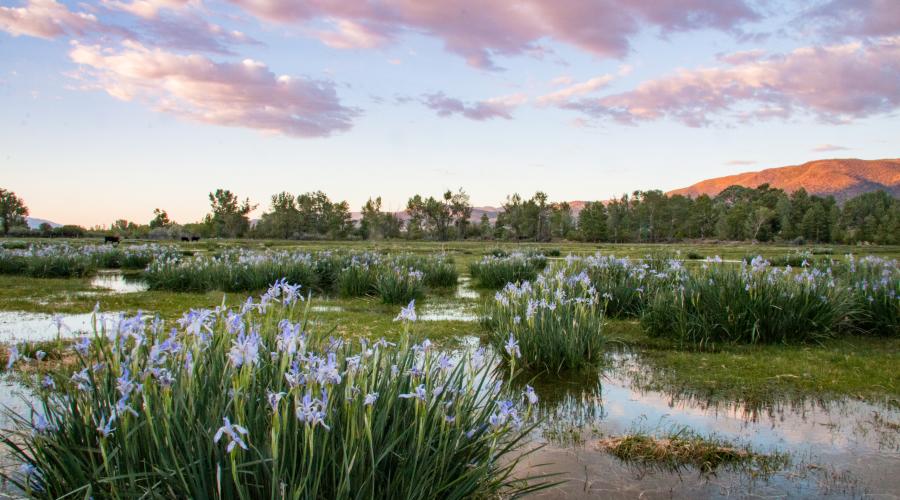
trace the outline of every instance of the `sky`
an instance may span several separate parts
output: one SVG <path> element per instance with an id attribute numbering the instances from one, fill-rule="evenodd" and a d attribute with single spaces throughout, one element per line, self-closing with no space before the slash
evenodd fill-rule
<path id="1" fill-rule="evenodd" d="M 412 194 L 435 195 L 463 187 L 475 205 L 500 205 L 508 194 L 544 191 L 554 200 L 603 200 L 636 190 L 679 188 L 707 178 L 825 158 L 894 158 L 900 141 L 900 0 L 185 0 L 0 0 L 0 185 L 24 199 L 34 217 L 87 226 L 107 225 L 120 218 L 147 224 L 157 206 L 181 223 L 196 221 L 209 211 L 208 192 L 224 187 L 259 204 L 255 217 L 268 207 L 272 193 L 322 191 L 357 210 L 369 197 L 382 196 L 385 209 L 402 210 Z"/>

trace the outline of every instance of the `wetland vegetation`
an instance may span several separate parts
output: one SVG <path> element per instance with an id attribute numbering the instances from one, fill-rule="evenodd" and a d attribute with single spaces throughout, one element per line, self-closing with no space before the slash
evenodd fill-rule
<path id="1" fill-rule="evenodd" d="M 7 488 L 35 495 L 73 491 L 124 497 L 166 480 L 174 494 L 198 494 L 217 482 L 221 498 L 261 493 L 264 484 L 247 477 L 280 477 L 300 493 L 314 491 L 342 496 L 346 487 L 370 488 L 375 476 L 389 474 L 394 494 L 427 496 L 436 492 L 530 492 L 537 496 L 595 489 L 601 484 L 625 491 L 634 479 L 651 489 L 688 469 L 704 473 L 675 487 L 683 493 L 704 491 L 723 479 L 742 492 L 759 491 L 858 494 L 893 490 L 897 485 L 849 463 L 848 454 L 866 455 L 875 471 L 893 468 L 900 422 L 900 338 L 897 334 L 897 248 L 866 247 L 866 256 L 845 257 L 858 248 L 834 246 L 828 253 L 806 249 L 798 267 L 777 258 L 798 254 L 797 248 L 761 245 L 626 245 L 380 242 L 376 244 L 212 241 L 163 246 L 135 245 L 135 254 L 151 247 L 145 269 L 132 269 L 119 258 L 98 258 L 102 246 L 33 241 L 14 252 L 32 252 L 38 260 L 54 253 L 92 263 L 87 272 L 41 278 L 15 270 L 0 275 L 0 331 L 6 344 L 0 355 L 8 380 L 23 392 L 27 406 L 4 400 L 19 411 L 5 423 Z M 301 367 L 309 355 L 328 363 L 330 351 L 341 380 L 327 387 L 285 387 L 284 326 L 304 331 L 305 357 L 291 354 Z M 834 450 L 788 440 L 790 433 L 806 427 L 797 412 L 840 424 L 830 436 L 855 440 Z M 496 439 L 470 445 L 450 428 L 454 417 L 469 430 L 505 419 L 509 424 Z M 413 375 L 390 378 L 390 370 L 363 355 L 382 337 L 395 364 L 409 363 Z M 532 272 L 500 287 L 487 286 L 472 271 L 501 275 L 522 262 L 536 262 Z M 183 269 L 182 283 L 203 282 L 198 288 L 152 286 L 155 265 Z M 436 475 L 426 486 L 406 478 L 421 474 L 416 463 L 434 465 Z M 305 283 L 297 290 L 289 280 L 253 288 L 292 269 Z M 128 382 L 148 388 L 125 397 L 116 385 L 128 367 Z M 770 421 L 772 438 L 749 436 L 739 423 L 754 427 Z M 247 294 L 266 292 L 277 300 L 264 312 Z M 306 433 L 296 408 L 323 418 Z M 397 421 L 368 436 L 377 414 Z M 163 450 L 139 443 L 181 441 L 184 447 Z M 459 392 L 473 380 L 501 390 Z M 234 349 L 255 357 L 256 363 L 235 365 Z M 267 393 L 281 395 L 278 417 L 268 408 Z M 244 323 L 229 332 L 227 317 L 243 312 Z M 384 407 L 365 405 L 365 394 L 376 392 Z M 376 441 L 397 457 L 370 455 Z M 275 291 L 284 289 L 297 296 L 286 307 Z M 219 428 L 241 440 L 213 442 Z M 95 338 L 91 311 L 97 306 L 101 334 Z M 453 405 L 468 405 L 469 415 L 446 413 Z M 439 451 L 417 454 L 420 438 Z M 461 455 L 478 468 L 453 469 Z M 51 453 L 82 449 L 65 461 Z M 208 314 L 199 334 L 191 320 Z M 365 466 L 348 473 L 350 463 L 365 459 Z M 103 467 L 130 471 L 113 478 Z M 350 450 L 347 456 L 309 450 Z M 113 253 L 126 255 L 132 245 L 122 244 Z M 473 371 L 472 358 L 489 360 Z M 140 328 L 140 347 L 130 328 Z"/>

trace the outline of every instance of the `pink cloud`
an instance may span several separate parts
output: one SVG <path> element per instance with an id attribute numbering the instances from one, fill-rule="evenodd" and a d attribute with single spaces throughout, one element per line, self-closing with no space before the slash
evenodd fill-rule
<path id="1" fill-rule="evenodd" d="M 193 5 L 198 7 L 200 0 L 133 0 L 129 1 L 109 0 L 103 0 L 103 5 L 113 9 L 125 11 L 142 18 L 156 18 L 161 10 L 181 10 Z"/>
<path id="2" fill-rule="evenodd" d="M 573 98 L 589 94 L 598 90 L 608 85 L 615 77 L 607 74 L 592 78 L 586 81 L 573 84 L 561 89 L 539 97 L 537 100 L 539 104 L 557 104 L 568 101 Z"/>
<path id="3" fill-rule="evenodd" d="M 107 30 L 104 26 L 100 24 L 94 15 L 86 12 L 74 12 L 69 10 L 67 6 L 54 0 L 29 0 L 23 7 L 10 7 L 0 6 L 0 29 L 9 33 L 14 36 L 25 35 L 47 39 L 51 39 L 61 36 L 70 36 L 83 35 L 89 32 Z"/>
<path id="4" fill-rule="evenodd" d="M 145 43 L 164 48 L 192 51 L 200 51 L 221 54 L 233 54 L 231 47 L 237 45 L 262 45 L 258 41 L 237 30 L 228 30 L 219 25 L 210 23 L 195 15 L 182 14 L 176 16 L 162 15 L 149 19 L 142 19 L 137 24 L 137 28 L 140 32 L 140 37 Z"/>
<path id="5" fill-rule="evenodd" d="M 82 39 L 99 34 L 134 40 L 165 48 L 226 54 L 231 54 L 230 46 L 241 44 L 260 44 L 240 31 L 225 29 L 218 25 L 207 22 L 197 15 L 180 12 L 176 15 L 159 15 L 158 10 L 166 6 L 172 9 L 178 9 L 192 3 L 196 0 L 144 0 L 123 4 L 119 2 L 105 2 L 106 7 L 123 9 L 140 17 L 129 29 L 105 23 L 89 12 L 72 12 L 66 5 L 53 0 L 28 0 L 23 7 L 0 7 L 0 29 L 16 36 L 23 35 L 49 39 L 64 37 Z"/>
<path id="6" fill-rule="evenodd" d="M 368 27 L 350 20 L 340 19 L 335 23 L 337 27 L 337 31 L 319 31 L 318 38 L 329 47 L 341 49 L 368 48 L 374 48 L 382 45 L 387 42 L 387 37 L 379 32 Z"/>
<path id="7" fill-rule="evenodd" d="M 216 62 L 200 55 L 180 55 L 126 41 L 118 50 L 73 42 L 70 58 L 81 66 L 89 87 L 100 89 L 121 100 L 138 100 L 146 103 L 156 110 L 199 122 L 218 125 L 248 128 L 295 137 L 320 137 L 351 128 L 353 120 L 360 112 L 340 104 L 333 83 L 273 74 L 263 63 L 247 59 L 238 63 Z"/>
<path id="8" fill-rule="evenodd" d="M 837 145 L 829 144 L 823 144 L 818 146 L 817 146 L 812 149 L 813 152 L 824 152 L 839 151 L 850 150 L 851 148 L 846 147 Z"/>
<path id="9" fill-rule="evenodd" d="M 303 2 L 292 0 L 229 0 L 256 16 L 277 23 L 304 23 L 319 20 L 338 21 L 338 30 L 334 32 L 316 32 L 319 38 L 333 46 L 335 41 L 347 39 L 346 30 L 340 26 L 340 21 L 351 22 L 354 31 L 365 33 L 364 40 L 376 39 L 382 44 L 403 33 L 424 33 L 442 40 L 446 49 L 463 57 L 471 65 L 482 68 L 496 68 L 492 59 L 498 55 L 541 54 L 545 52 L 539 43 L 542 39 L 553 39 L 576 46 L 602 57 L 622 57 L 629 51 L 631 38 L 647 25 L 664 33 L 705 28 L 730 30 L 744 22 L 759 18 L 744 0 L 673 0 L 662 2 L 651 0 L 464 0 L 449 1 L 397 0 L 364 1 L 318 0 Z"/>
<path id="10" fill-rule="evenodd" d="M 693 126 L 710 125 L 718 115 L 729 113 L 739 121 L 749 121 L 776 117 L 785 118 L 801 113 L 809 113 L 823 121 L 839 122 L 892 111 L 900 106 L 900 36 L 842 45 L 801 48 L 787 54 L 754 59 L 729 66 L 686 70 L 642 83 L 634 90 L 593 99 L 584 99 L 564 105 L 596 117 L 607 116 L 626 123 L 667 118 Z"/>
<path id="11" fill-rule="evenodd" d="M 743 166 L 752 165 L 756 163 L 756 161 L 750 160 L 733 160 L 726 162 L 727 165 L 738 166 Z"/>
<path id="12" fill-rule="evenodd" d="M 763 57 L 765 54 L 765 50 L 759 49 L 753 49 L 751 50 L 741 51 L 737 52 L 717 55 L 717 59 L 725 63 L 733 65 L 746 63 L 756 61 Z"/>
<path id="13" fill-rule="evenodd" d="M 896 0 L 832 0 L 805 13 L 798 22 L 804 23 L 811 19 L 820 22 L 826 35 L 879 37 L 900 34 L 900 3 Z"/>
<path id="14" fill-rule="evenodd" d="M 512 111 L 515 107 L 524 103 L 525 97 L 519 94 L 470 103 L 466 103 L 456 98 L 447 97 L 443 92 L 424 95 L 421 102 L 429 108 L 437 112 L 438 116 L 445 117 L 460 115 L 472 120 L 481 121 L 497 118 L 512 119 Z"/>

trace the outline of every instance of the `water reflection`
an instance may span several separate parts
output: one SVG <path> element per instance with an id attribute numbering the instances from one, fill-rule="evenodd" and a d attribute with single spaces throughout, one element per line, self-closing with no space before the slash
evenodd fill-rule
<path id="1" fill-rule="evenodd" d="M 323 313 L 342 312 L 344 311 L 344 308 L 340 306 L 318 305 L 310 306 L 310 311 L 313 312 Z"/>
<path id="2" fill-rule="evenodd" d="M 463 276 L 458 279 L 458 284 L 455 295 L 456 298 L 465 299 L 474 299 L 476 300 L 480 298 L 480 293 L 476 290 L 471 287 L 471 278 L 467 276 Z"/>
<path id="3" fill-rule="evenodd" d="M 76 314 L 59 314 L 55 315 L 17 311 L 0 311 L 0 343 L 5 343 L 22 341 L 49 340 L 58 338 L 71 338 L 93 332 L 92 313 Z M 98 327 L 105 321 L 109 321 L 117 317 L 119 313 L 100 313 L 98 317 Z"/>
<path id="4" fill-rule="evenodd" d="M 597 373 L 585 372 L 565 376 L 543 375 L 531 381 L 540 395 L 539 413 L 546 421 L 532 443 L 546 445 L 527 459 L 520 469 L 524 475 L 557 472 L 567 479 L 566 483 L 540 495 L 548 498 L 611 497 L 706 497 L 759 495 L 792 496 L 855 496 L 865 494 L 896 494 L 900 489 L 900 414 L 899 409 L 845 398 L 830 400 L 786 400 L 763 405 L 734 401 L 710 401 L 674 390 L 645 390 L 654 371 L 635 353 L 611 353 L 605 368 Z M 770 477 L 759 477 L 749 471 L 722 471 L 714 476 L 669 472 L 626 465 L 595 445 L 599 436 L 627 434 L 638 426 L 663 429 L 684 427 L 703 435 L 712 435 L 742 444 L 764 453 L 779 451 L 791 453 L 793 466 Z M 529 467 L 542 463 L 553 463 L 532 473 Z"/>
<path id="5" fill-rule="evenodd" d="M 113 293 L 133 293 L 146 291 L 149 288 L 146 282 L 136 277 L 130 277 L 117 270 L 100 270 L 97 274 L 90 282 L 91 286 L 95 288 L 107 290 Z"/>
<path id="6" fill-rule="evenodd" d="M 451 321 L 474 322 L 478 321 L 479 317 L 475 313 L 471 307 L 465 304 L 456 302 L 451 303 L 431 302 L 426 302 L 423 306 L 418 314 L 418 319 L 422 321 Z"/>

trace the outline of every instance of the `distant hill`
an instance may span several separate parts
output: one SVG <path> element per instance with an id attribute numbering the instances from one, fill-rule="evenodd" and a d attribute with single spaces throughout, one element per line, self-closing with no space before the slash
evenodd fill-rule
<path id="1" fill-rule="evenodd" d="M 738 185 L 753 188 L 766 183 L 772 187 L 781 189 L 789 193 L 803 188 L 810 194 L 823 196 L 832 195 L 838 200 L 842 201 L 867 192 L 883 190 L 895 197 L 900 197 L 900 159 L 863 160 L 857 159 L 829 159 L 808 162 L 801 165 L 774 168 L 705 180 L 691 186 L 668 192 L 669 196 L 679 194 L 694 197 L 704 194 L 715 196 L 731 185 Z"/>
<path id="2" fill-rule="evenodd" d="M 61 227 L 62 224 L 47 220 L 33 217 L 26 217 L 26 223 L 30 229 L 38 229 L 42 223 L 46 223 L 53 227 Z"/>

